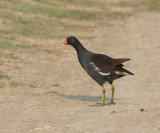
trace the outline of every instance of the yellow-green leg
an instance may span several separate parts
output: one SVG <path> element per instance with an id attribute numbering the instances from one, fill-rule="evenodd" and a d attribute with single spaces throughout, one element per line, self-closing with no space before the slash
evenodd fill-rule
<path id="1" fill-rule="evenodd" d="M 111 85 L 112 89 L 111 87 L 112 93 L 112 95 L 110 104 L 115 104 L 114 101 L 114 93 L 115 89 L 113 83 Z"/>
<path id="2" fill-rule="evenodd" d="M 102 99 L 101 103 L 97 103 L 96 105 L 89 105 L 93 107 L 96 106 L 100 107 L 105 105 L 105 90 L 104 86 L 100 86 L 102 87 Z"/>
<path id="3" fill-rule="evenodd" d="M 100 86 L 102 87 L 102 92 L 103 92 L 102 96 L 102 100 L 101 104 L 102 106 L 105 105 L 105 90 L 104 86 Z"/>

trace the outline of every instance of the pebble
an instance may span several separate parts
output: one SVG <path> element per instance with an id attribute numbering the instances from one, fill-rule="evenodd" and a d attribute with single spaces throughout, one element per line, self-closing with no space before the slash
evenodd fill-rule
<path id="1" fill-rule="evenodd" d="M 111 114 L 118 113 L 116 111 L 112 111 Z"/>

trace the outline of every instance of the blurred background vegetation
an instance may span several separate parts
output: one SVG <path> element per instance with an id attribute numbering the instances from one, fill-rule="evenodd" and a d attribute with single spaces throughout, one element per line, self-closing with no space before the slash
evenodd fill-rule
<path id="1" fill-rule="evenodd" d="M 63 38 L 67 35 L 66 31 L 73 31 L 77 30 L 82 31 L 89 29 L 94 28 L 99 25 L 109 24 L 111 21 L 119 19 L 125 19 L 132 15 L 135 15 L 145 10 L 152 11 L 160 11 L 160 0 L 141 0 L 121 1 L 117 3 L 112 2 L 108 2 L 95 0 L 0 0 L 0 14 L 1 18 L 0 25 L 0 32 L 1 40 L 13 40 L 11 41 L 18 40 L 17 35 L 25 37 L 36 38 Z"/>

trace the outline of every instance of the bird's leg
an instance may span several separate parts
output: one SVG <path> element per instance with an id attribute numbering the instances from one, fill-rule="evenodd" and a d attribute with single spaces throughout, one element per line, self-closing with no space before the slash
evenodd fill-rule
<path id="1" fill-rule="evenodd" d="M 111 84 L 112 88 L 111 87 L 112 93 L 111 102 L 108 104 L 115 104 L 114 101 L 114 93 L 115 89 L 113 83 Z"/>
<path id="2" fill-rule="evenodd" d="M 112 92 L 111 103 L 114 103 L 114 93 L 115 89 L 113 85 L 113 83 L 111 84 L 112 88 Z"/>
<path id="3" fill-rule="evenodd" d="M 96 105 L 89 105 L 92 106 L 96 106 L 101 107 L 105 105 L 105 90 L 104 86 L 101 86 L 102 88 L 103 95 L 102 93 L 102 99 L 101 103 L 97 103 Z"/>
<path id="4" fill-rule="evenodd" d="M 105 90 L 104 86 L 100 86 L 102 87 L 102 92 L 103 92 L 102 96 L 102 100 L 101 105 L 103 106 L 105 103 Z"/>

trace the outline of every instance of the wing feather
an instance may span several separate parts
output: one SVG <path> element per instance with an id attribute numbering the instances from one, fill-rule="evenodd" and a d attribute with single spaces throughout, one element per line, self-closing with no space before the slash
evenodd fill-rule
<path id="1" fill-rule="evenodd" d="M 113 69 L 114 71 L 115 66 L 114 59 L 113 59 L 110 57 L 104 55 L 98 54 L 94 54 L 96 55 L 92 56 L 91 60 L 100 71 L 104 73 L 108 73 L 112 71 Z"/>
<path id="2" fill-rule="evenodd" d="M 114 70 L 117 65 L 119 65 L 123 66 L 122 62 L 123 63 L 130 60 L 129 58 L 114 59 L 108 56 L 100 54 L 94 54 L 91 59 L 91 60 L 94 64 L 99 70 L 100 72 L 104 73 L 108 73 Z"/>

